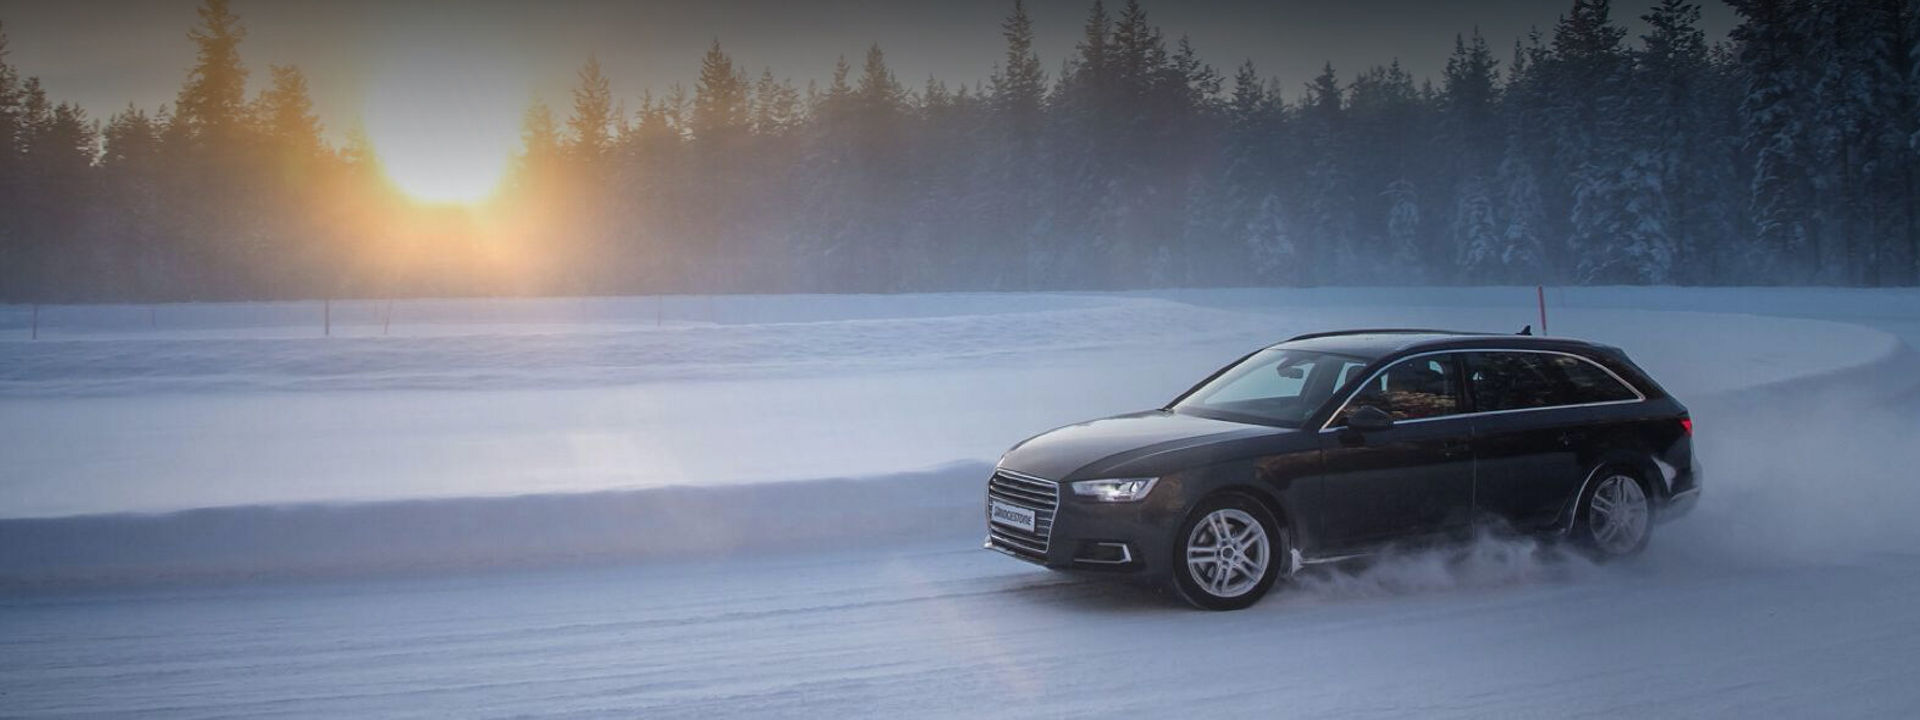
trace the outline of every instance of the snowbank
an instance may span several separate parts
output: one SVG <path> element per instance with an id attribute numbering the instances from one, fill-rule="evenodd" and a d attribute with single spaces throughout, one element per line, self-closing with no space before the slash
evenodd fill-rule
<path id="1" fill-rule="evenodd" d="M 461 570 L 694 557 L 874 546 L 933 537 L 957 537 L 977 532 L 977 500 L 990 465 L 957 464 L 928 472 L 855 479 L 828 479 L 734 486 L 654 488 L 649 490 L 341 504 L 268 505 L 212 508 L 160 514 L 116 514 L 0 521 L 0 589 L 163 581 L 383 574 L 431 570 Z"/>
<path id="2" fill-rule="evenodd" d="M 185 327 L 166 331 L 118 331 L 131 307 L 61 308 L 78 330 L 48 331 L 37 342 L 18 337 L 0 342 L 0 397 L 54 397 L 291 391 L 423 390 L 496 390 L 615 386 L 651 381 L 787 377 L 882 370 L 938 363 L 975 365 L 1089 348 L 1109 349 L 1153 344 L 1171 336 L 1190 341 L 1249 335 L 1254 329 L 1245 314 L 1203 309 L 1164 300 L 1038 295 L 902 296 L 896 309 L 873 296 L 768 297 L 760 308 L 748 298 L 727 298 L 716 311 L 732 322 L 698 322 L 653 326 L 642 300 L 526 300 L 527 309 L 500 300 L 436 301 L 400 333 L 381 337 L 377 325 L 350 325 L 327 339 L 311 317 L 290 316 L 283 307 L 217 306 L 167 308 Z"/>

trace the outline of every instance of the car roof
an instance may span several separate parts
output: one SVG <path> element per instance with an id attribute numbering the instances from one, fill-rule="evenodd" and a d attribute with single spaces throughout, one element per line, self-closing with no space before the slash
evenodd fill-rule
<path id="1" fill-rule="evenodd" d="M 1491 348 L 1557 350 L 1561 351 L 1600 350 L 1603 346 L 1587 341 L 1570 338 L 1406 328 L 1376 328 L 1312 333 L 1296 336 L 1272 347 L 1323 352 L 1365 358 L 1370 360 L 1407 352 L 1442 350 L 1465 350 Z"/>

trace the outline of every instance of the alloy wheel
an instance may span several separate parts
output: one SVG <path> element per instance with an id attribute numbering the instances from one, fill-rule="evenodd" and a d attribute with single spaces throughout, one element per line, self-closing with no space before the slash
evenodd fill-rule
<path id="1" fill-rule="evenodd" d="M 1235 598 L 1254 590 L 1266 576 L 1272 557 L 1267 531 L 1254 516 L 1238 508 L 1228 507 L 1215 510 L 1195 524 L 1186 541 L 1186 562 L 1188 571 L 1197 586 L 1209 594 L 1219 598 Z"/>
<path id="2" fill-rule="evenodd" d="M 1616 556 L 1630 554 L 1641 545 L 1647 532 L 1650 518 L 1650 508 L 1645 494 L 1636 480 L 1623 474 L 1615 474 L 1603 479 L 1590 500 L 1587 522 L 1594 544 L 1606 554 Z"/>

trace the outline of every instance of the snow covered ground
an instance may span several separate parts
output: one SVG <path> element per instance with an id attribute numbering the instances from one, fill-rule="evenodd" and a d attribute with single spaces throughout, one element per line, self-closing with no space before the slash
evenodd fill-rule
<path id="1" fill-rule="evenodd" d="M 1553 295 L 1552 330 L 1621 344 L 1694 409 L 1709 488 L 1696 514 L 1660 530 L 1642 562 L 1603 569 L 1505 540 L 1306 577 L 1247 613 L 1188 613 L 1146 592 L 1061 577 L 977 549 L 979 482 L 998 451 L 1027 434 L 1086 417 L 1156 405 L 1237 354 L 1297 331 L 1355 325 L 1416 325 L 1509 331 L 1535 321 L 1531 289 L 1211 291 L 1094 295 L 974 295 L 397 303 L 385 336 L 378 304 L 335 305 L 336 338 L 322 339 L 308 305 L 57 309 L 42 316 L 42 341 L 24 341 L 25 307 L 0 312 L 0 715 L 222 715 L 1013 716 L 1249 714 L 1338 716 L 1900 716 L 1920 712 L 1920 607 L 1908 601 L 1920 587 L 1919 468 L 1920 365 L 1902 340 L 1920 326 L 1920 295 L 1901 291 L 1599 289 Z"/>

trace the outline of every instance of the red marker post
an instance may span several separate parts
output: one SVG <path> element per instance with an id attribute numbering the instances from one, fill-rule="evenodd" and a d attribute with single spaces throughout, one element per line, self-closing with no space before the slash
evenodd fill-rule
<path id="1" fill-rule="evenodd" d="M 1547 312 L 1544 297 L 1544 286 L 1536 285 L 1541 335 L 1548 335 Z"/>

